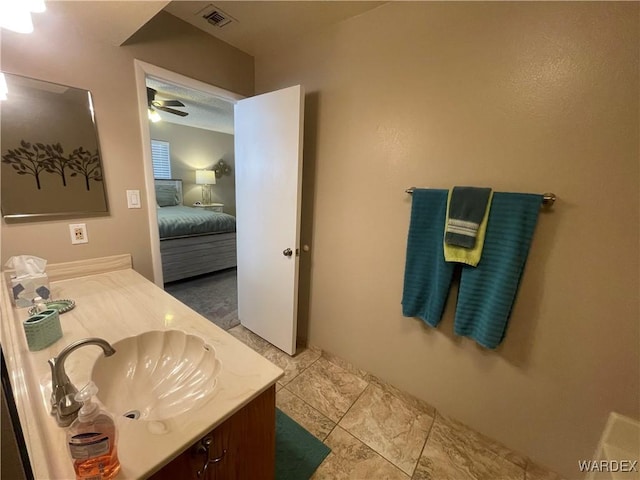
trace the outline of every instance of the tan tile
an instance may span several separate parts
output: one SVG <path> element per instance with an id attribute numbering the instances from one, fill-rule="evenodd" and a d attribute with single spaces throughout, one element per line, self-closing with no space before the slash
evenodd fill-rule
<path id="1" fill-rule="evenodd" d="M 378 385 L 371 383 L 342 419 L 339 425 L 409 475 L 413 474 L 434 419 L 432 408 L 419 408 L 417 402 L 406 401 Z"/>
<path id="2" fill-rule="evenodd" d="M 269 348 L 273 348 L 271 344 L 257 335 L 252 332 L 248 329 L 241 325 L 238 325 L 228 330 L 228 332 L 236 338 L 244 343 L 255 351 L 262 354 Z"/>
<path id="3" fill-rule="evenodd" d="M 293 357 L 285 353 L 273 346 L 269 346 L 262 354 L 266 358 L 284 370 L 284 376 L 278 381 L 283 385 L 285 385 L 320 358 L 320 352 L 316 350 L 306 349 L 302 350 Z"/>
<path id="4" fill-rule="evenodd" d="M 526 467 L 525 480 L 563 480 L 561 476 L 547 468 L 529 461 Z"/>
<path id="5" fill-rule="evenodd" d="M 412 479 L 417 480 L 524 480 L 524 466 L 518 466 L 506 457 L 516 458 L 521 461 L 525 459 L 483 436 L 460 423 L 437 414 L 436 418 Z"/>
<path id="6" fill-rule="evenodd" d="M 337 426 L 328 437 L 325 442 L 332 450 L 311 478 L 313 480 L 409 480 L 410 477 L 344 430 Z"/>
<path id="7" fill-rule="evenodd" d="M 300 349 L 305 349 L 310 350 L 319 354 L 320 355 L 322 355 L 323 352 L 322 349 L 314 345 L 300 346 L 299 344 L 297 347 L 298 351 L 302 350 Z"/>
<path id="8" fill-rule="evenodd" d="M 435 408 L 426 402 L 413 396 L 410 394 L 400 390 L 387 382 L 370 374 L 365 378 L 370 384 L 375 384 L 387 392 L 397 397 L 407 404 L 412 406 L 412 407 L 421 411 L 428 412 L 430 416 L 435 417 L 436 412 Z"/>
<path id="9" fill-rule="evenodd" d="M 321 357 L 286 386 L 292 392 L 333 421 L 338 422 L 366 387 L 368 383 L 361 378 L 350 373 Z"/>
<path id="10" fill-rule="evenodd" d="M 448 423 L 461 434 L 466 435 L 470 435 L 474 437 L 477 444 L 482 444 L 483 447 L 499 456 L 524 469 L 529 461 L 527 457 L 519 453 L 512 450 L 498 442 L 490 438 L 475 431 L 469 427 L 447 416 L 438 413 L 437 417 Z"/>
<path id="11" fill-rule="evenodd" d="M 340 357 L 325 351 L 321 351 L 322 357 L 334 364 L 340 367 L 348 372 L 361 378 L 366 380 L 366 378 L 370 374 L 364 370 L 358 368 L 353 365 Z"/>
<path id="12" fill-rule="evenodd" d="M 284 387 L 277 391 L 276 400 L 276 406 L 315 436 L 323 442 L 335 426 L 335 423 Z"/>

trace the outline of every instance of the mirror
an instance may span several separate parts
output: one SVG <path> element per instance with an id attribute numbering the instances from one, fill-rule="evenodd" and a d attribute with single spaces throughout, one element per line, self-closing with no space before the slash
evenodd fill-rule
<path id="1" fill-rule="evenodd" d="M 4 72 L 7 88 L 6 100 L 0 101 L 1 211 L 5 219 L 18 218 L 107 214 L 108 210 L 99 145 L 90 92 L 85 90 Z"/>

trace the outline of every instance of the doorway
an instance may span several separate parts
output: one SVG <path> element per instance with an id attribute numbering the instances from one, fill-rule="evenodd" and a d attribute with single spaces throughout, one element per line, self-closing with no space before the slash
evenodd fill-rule
<path id="1" fill-rule="evenodd" d="M 234 105 L 239 100 L 245 97 L 234 93 L 205 83 L 139 60 L 134 60 L 134 65 L 138 95 L 139 115 L 143 147 L 143 159 L 147 205 L 156 205 L 155 187 L 151 146 L 151 138 L 147 106 L 148 102 L 147 91 L 147 76 L 168 83 L 173 84 L 211 96 Z M 154 208 L 148 208 L 148 215 L 151 253 L 154 281 L 159 287 L 164 288 L 164 281 L 162 269 L 162 260 L 160 248 L 160 239 L 157 216 Z"/>
<path id="2" fill-rule="evenodd" d="M 233 242 L 233 252 L 238 261 L 238 312 L 244 326 L 290 355 L 295 354 L 296 344 L 302 176 L 302 159 L 304 104 L 304 89 L 298 85 L 244 99 L 235 94 L 136 60 L 136 73 L 148 204 L 154 207 L 156 198 L 160 198 L 154 181 L 147 113 L 148 105 L 145 78 L 152 77 L 210 94 L 234 103 L 234 147 L 237 160 L 236 181 L 236 204 L 239 220 L 237 224 L 237 250 L 234 236 L 212 235 L 211 239 Z M 155 283 L 162 287 L 169 276 L 166 262 L 162 263 L 161 251 L 169 245 L 165 238 L 160 245 L 155 207 L 148 209 Z M 181 252 L 197 264 L 201 258 L 194 244 L 190 239 Z M 181 268 L 185 262 L 179 261 L 177 265 Z M 178 239 L 181 244 L 188 239 Z"/>
<path id="3" fill-rule="evenodd" d="M 159 252 L 160 270 L 156 271 L 157 259 L 152 255 L 155 283 L 209 320 L 226 331 L 239 323 L 237 308 L 237 281 L 235 243 L 225 242 L 225 250 L 215 249 L 209 262 L 201 253 L 209 236 L 200 231 L 197 237 L 186 238 L 191 231 L 181 232 L 170 222 L 186 222 L 193 216 L 193 222 L 206 222 L 213 231 L 229 232 L 235 239 L 235 196 L 233 120 L 234 103 L 238 96 L 175 74 L 141 62 L 136 67 L 136 75 L 143 78 L 148 110 L 141 119 L 145 149 L 151 144 L 151 167 L 145 157 L 145 177 L 148 205 L 158 204 L 149 210 L 152 252 Z M 178 205 L 163 202 L 158 194 L 158 188 L 168 189 L 177 186 Z M 213 179 L 214 185 L 198 185 L 202 177 Z M 158 228 L 151 225 L 152 212 L 158 223 Z M 175 246 L 187 240 L 195 240 L 179 248 Z M 168 269 L 167 264 L 180 263 L 179 267 Z M 221 262 L 215 255 L 226 255 Z"/>

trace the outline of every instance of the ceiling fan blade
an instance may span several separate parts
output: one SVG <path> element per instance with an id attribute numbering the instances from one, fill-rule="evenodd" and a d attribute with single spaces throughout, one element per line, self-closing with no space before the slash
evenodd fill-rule
<path id="1" fill-rule="evenodd" d="M 176 110 L 172 108 L 161 106 L 160 106 L 155 107 L 163 111 L 184 117 L 188 115 L 188 113 L 177 110 Z"/>
<path id="2" fill-rule="evenodd" d="M 177 100 L 153 100 L 152 103 L 155 107 L 184 107 L 185 105 L 181 102 Z"/>
<path id="3" fill-rule="evenodd" d="M 158 101 L 163 105 L 161 106 L 176 107 L 183 107 L 185 106 L 181 101 L 177 100 L 160 100 L 162 101 Z"/>
<path id="4" fill-rule="evenodd" d="M 174 100 L 155 100 L 155 96 L 157 92 L 154 88 L 147 87 L 147 96 L 149 107 L 155 109 L 161 110 L 169 113 L 183 117 L 187 116 L 189 114 L 187 112 L 183 112 L 169 107 L 186 107 L 181 101 L 173 99 Z"/>
<path id="5" fill-rule="evenodd" d="M 151 106 L 154 100 L 156 92 L 156 90 L 152 88 L 148 87 L 147 88 L 147 95 L 148 105 Z"/>

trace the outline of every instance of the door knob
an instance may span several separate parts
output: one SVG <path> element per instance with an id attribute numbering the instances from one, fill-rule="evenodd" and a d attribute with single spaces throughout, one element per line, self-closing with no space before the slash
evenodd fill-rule
<path id="1" fill-rule="evenodd" d="M 284 250 L 283 253 L 284 256 L 291 257 L 293 253 L 291 249 L 289 248 L 288 248 Z"/>

